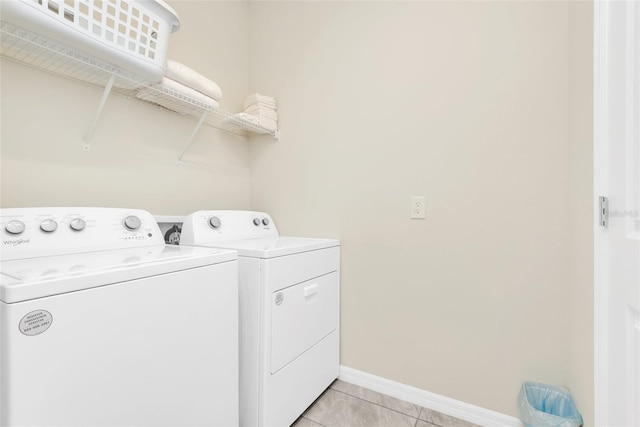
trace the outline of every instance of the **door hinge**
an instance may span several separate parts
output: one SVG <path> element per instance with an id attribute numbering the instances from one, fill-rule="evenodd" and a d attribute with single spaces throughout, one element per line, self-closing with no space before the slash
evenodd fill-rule
<path id="1" fill-rule="evenodd" d="M 609 211 L 608 198 L 604 196 L 600 196 L 599 199 L 599 225 L 602 227 L 608 227 L 609 217 Z"/>

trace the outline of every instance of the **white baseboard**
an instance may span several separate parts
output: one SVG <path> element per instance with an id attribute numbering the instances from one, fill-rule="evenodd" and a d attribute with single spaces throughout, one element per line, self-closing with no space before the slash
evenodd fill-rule
<path id="1" fill-rule="evenodd" d="M 340 366 L 339 379 L 387 395 L 436 411 L 483 426 L 492 427 L 522 427 L 523 425 L 518 418 L 480 407 L 397 382 L 344 366 Z"/>

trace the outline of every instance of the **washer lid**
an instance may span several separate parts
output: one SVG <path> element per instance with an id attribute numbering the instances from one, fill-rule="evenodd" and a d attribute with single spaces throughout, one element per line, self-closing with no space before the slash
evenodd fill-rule
<path id="1" fill-rule="evenodd" d="M 210 246 L 236 250 L 240 256 L 260 258 L 272 258 L 321 249 L 339 246 L 340 240 L 330 239 L 291 237 L 272 237 L 268 238 L 249 239 L 209 243 Z"/>
<path id="2" fill-rule="evenodd" d="M 12 303 L 86 289 L 199 267 L 237 260 L 237 252 L 233 251 L 207 248 L 155 245 L 146 247 L 92 252 L 77 254 L 41 257 L 0 262 L 0 301 Z"/>

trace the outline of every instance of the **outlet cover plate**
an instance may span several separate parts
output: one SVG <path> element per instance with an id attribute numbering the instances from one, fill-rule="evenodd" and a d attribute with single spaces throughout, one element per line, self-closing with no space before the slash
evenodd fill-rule
<path id="1" fill-rule="evenodd" d="M 426 201 L 424 196 L 411 196 L 411 202 L 410 219 L 425 219 L 425 211 Z"/>

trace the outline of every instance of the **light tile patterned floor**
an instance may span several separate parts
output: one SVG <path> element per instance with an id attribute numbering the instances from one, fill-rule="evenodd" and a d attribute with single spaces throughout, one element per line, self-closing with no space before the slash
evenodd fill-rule
<path id="1" fill-rule="evenodd" d="M 336 380 L 305 412 L 294 424 L 293 427 L 435 427 L 478 427 L 477 425 L 385 395 L 340 380 Z"/>

